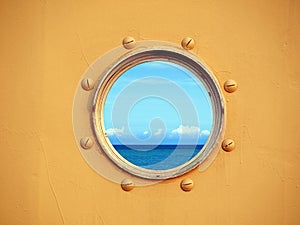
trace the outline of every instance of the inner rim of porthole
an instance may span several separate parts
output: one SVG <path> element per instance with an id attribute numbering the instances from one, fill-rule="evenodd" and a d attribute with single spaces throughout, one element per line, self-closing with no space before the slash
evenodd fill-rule
<path id="1" fill-rule="evenodd" d="M 213 77 L 197 59 L 190 57 L 179 52 L 167 50 L 156 49 L 152 49 L 130 54 L 124 57 L 108 70 L 104 74 L 96 91 L 93 101 L 92 121 L 94 134 L 100 147 L 110 159 L 112 161 L 120 168 L 136 176 L 148 179 L 166 179 L 179 176 L 193 169 L 203 162 L 208 157 L 215 147 L 223 128 L 224 110 L 222 97 L 217 84 Z M 171 62 L 184 67 L 192 72 L 203 84 L 209 94 L 212 105 L 213 113 L 213 121 L 211 133 L 205 144 L 199 153 L 185 163 L 177 167 L 165 170 L 153 170 L 140 167 L 128 161 L 120 155 L 111 143 L 107 136 L 104 125 L 104 120 L 103 111 L 106 98 L 110 89 L 114 83 L 124 72 L 137 65 L 146 62 L 150 62 L 152 61 L 160 61 Z"/>

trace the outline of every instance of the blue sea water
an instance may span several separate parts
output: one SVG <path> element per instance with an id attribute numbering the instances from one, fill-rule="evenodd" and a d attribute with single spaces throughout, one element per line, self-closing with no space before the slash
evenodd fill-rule
<path id="1" fill-rule="evenodd" d="M 181 165 L 188 161 L 196 155 L 202 149 L 203 145 L 160 145 L 156 146 L 146 145 L 114 145 L 114 147 L 119 154 L 128 161 L 138 166 L 149 169 L 156 170 L 161 170 L 170 169 Z"/>

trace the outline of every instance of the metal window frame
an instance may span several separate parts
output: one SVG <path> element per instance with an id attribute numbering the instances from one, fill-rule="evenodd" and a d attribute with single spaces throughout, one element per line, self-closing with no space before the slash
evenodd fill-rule
<path id="1" fill-rule="evenodd" d="M 90 111 L 89 116 L 90 123 L 88 127 L 97 143 L 96 150 L 105 155 L 119 168 L 123 171 L 127 172 L 135 177 L 151 180 L 162 180 L 177 177 L 186 173 L 203 164 L 203 169 L 209 165 L 216 155 L 219 149 L 219 145 L 225 124 L 225 109 L 224 100 L 221 90 L 215 77 L 198 57 L 190 52 L 172 43 L 159 41 L 138 41 L 134 49 L 126 49 L 122 46 L 118 47 L 97 60 L 85 73 L 84 77 L 92 77 L 96 78 L 95 87 L 87 99 L 87 107 Z M 105 131 L 103 112 L 106 97 L 114 82 L 127 70 L 141 63 L 157 60 L 171 62 L 180 65 L 193 72 L 204 85 L 209 94 L 213 110 L 213 123 L 210 136 L 200 152 L 189 161 L 177 167 L 165 170 L 154 170 L 142 168 L 131 163 L 122 157 L 114 148 L 110 142 Z M 89 160 L 90 156 L 85 158 L 93 168 L 98 167 L 94 165 L 97 160 Z M 85 157 L 87 151 L 81 151 Z M 80 126 L 78 122 L 76 126 Z"/>

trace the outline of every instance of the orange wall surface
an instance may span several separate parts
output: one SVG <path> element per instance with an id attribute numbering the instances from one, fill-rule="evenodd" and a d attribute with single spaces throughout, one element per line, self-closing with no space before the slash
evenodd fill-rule
<path id="1" fill-rule="evenodd" d="M 270 225 L 300 225 L 300 130 L 300 0 L 231 0 L 227 1 L 207 0 L 163 0 L 151 1 L 133 0 L 129 1 L 29 0 L 1 0 L 0 5 L 0 74 L 1 78 L 0 95 L 0 144 L 1 148 L 0 179 L 0 224 L 7 225 L 121 225 L 251 225 L 255 224 Z M 236 140 L 236 149 L 229 153 L 220 151 L 211 166 L 203 172 L 195 170 L 181 177 L 145 187 L 137 187 L 129 192 L 123 191 L 119 185 L 103 178 L 91 169 L 82 157 L 77 147 L 72 128 L 72 105 L 76 88 L 84 72 L 95 59 L 122 43 L 123 36 L 131 35 L 138 40 L 162 40 L 179 43 L 184 36 L 192 36 L 197 44 L 193 51 L 208 64 L 221 84 L 228 79 L 235 79 L 240 87 L 234 94 L 224 93 L 227 107 L 227 124 L 225 136 Z M 185 176 L 194 180 L 195 186 L 191 192 L 183 192 L 178 185 Z"/>

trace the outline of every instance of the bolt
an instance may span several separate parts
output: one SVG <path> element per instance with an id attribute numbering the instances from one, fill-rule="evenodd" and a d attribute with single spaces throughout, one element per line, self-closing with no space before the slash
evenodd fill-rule
<path id="1" fill-rule="evenodd" d="M 81 137 L 80 143 L 81 147 L 85 149 L 89 149 L 93 146 L 94 142 L 91 137 L 83 137 L 82 139 Z"/>
<path id="2" fill-rule="evenodd" d="M 184 49 L 189 50 L 193 49 L 195 45 L 195 41 L 191 38 L 189 37 L 187 37 L 183 39 L 181 43 L 181 45 Z"/>
<path id="3" fill-rule="evenodd" d="M 124 191 L 130 191 L 134 188 L 134 184 L 133 181 L 127 178 L 125 179 L 121 182 L 121 186 Z"/>
<path id="4" fill-rule="evenodd" d="M 82 88 L 87 91 L 92 90 L 94 87 L 94 81 L 92 79 L 88 78 L 84 78 L 81 83 Z"/>
<path id="5" fill-rule="evenodd" d="M 228 152 L 232 151 L 235 147 L 235 142 L 231 139 L 225 139 L 222 143 L 222 149 L 227 152 Z"/>
<path id="6" fill-rule="evenodd" d="M 231 80 L 227 80 L 224 84 L 224 87 L 225 91 L 229 92 L 230 93 L 235 92 L 237 90 L 238 86 L 236 81 L 229 79 Z"/>
<path id="7" fill-rule="evenodd" d="M 124 38 L 122 43 L 124 47 L 124 48 L 129 49 L 131 49 L 135 47 L 136 43 L 135 39 L 132 37 L 128 36 Z"/>
<path id="8" fill-rule="evenodd" d="M 181 188 L 182 190 L 187 192 L 192 190 L 194 186 L 194 182 L 190 179 L 188 178 L 184 179 L 181 181 Z"/>

